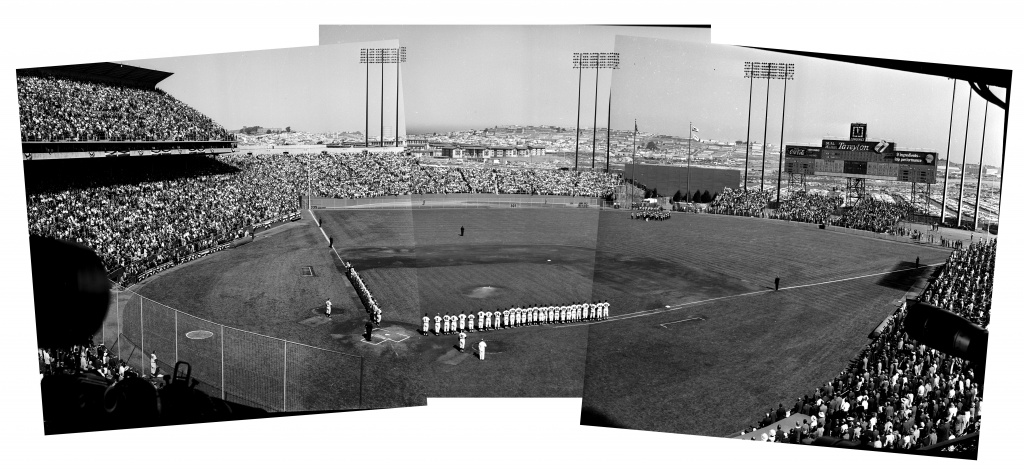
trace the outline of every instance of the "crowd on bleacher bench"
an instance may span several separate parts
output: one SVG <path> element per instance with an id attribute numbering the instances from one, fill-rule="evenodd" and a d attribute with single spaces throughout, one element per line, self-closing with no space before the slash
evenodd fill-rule
<path id="1" fill-rule="evenodd" d="M 784 198 L 775 210 L 769 213 L 770 218 L 819 224 L 827 224 L 831 222 L 832 215 L 838 211 L 843 201 L 841 197 L 806 193 L 802 191 L 793 193 Z"/>
<path id="2" fill-rule="evenodd" d="M 23 141 L 218 141 L 231 140 L 224 128 L 193 108 L 158 89 L 147 90 L 106 83 L 85 81 L 53 76 L 17 76 L 17 85 L 20 114 L 21 136 Z"/>
<path id="3" fill-rule="evenodd" d="M 933 305 L 956 312 L 974 323 L 987 328 L 990 320 L 991 300 L 993 289 L 993 277 L 996 245 L 994 241 L 980 241 L 955 250 L 951 254 L 945 265 L 936 278 L 923 292 L 921 299 Z"/>
<path id="4" fill-rule="evenodd" d="M 863 198 L 852 206 L 847 208 L 834 225 L 861 230 L 883 233 L 895 234 L 900 222 L 910 214 L 913 208 L 910 204 L 903 202 L 889 202 L 872 198 Z"/>
<path id="5" fill-rule="evenodd" d="M 773 193 L 768 190 L 751 190 L 724 188 L 717 198 L 709 204 L 708 212 L 715 214 L 747 216 L 762 217 L 769 201 Z"/>
<path id="6" fill-rule="evenodd" d="M 809 444 L 819 437 L 826 436 L 858 442 L 866 447 L 911 451 L 979 431 L 981 426 L 982 390 L 976 379 L 974 366 L 968 361 L 932 349 L 910 338 L 904 328 L 905 309 L 897 311 L 881 333 L 843 372 L 788 408 L 782 405 L 766 414 L 752 429 L 763 428 L 777 422 L 776 428 L 751 439 L 765 441 Z M 953 252 L 938 278 L 924 290 L 920 300 L 934 303 L 984 327 L 989 321 L 992 274 L 996 243 L 979 242 Z M 796 412 L 810 417 L 800 420 L 788 418 Z"/>

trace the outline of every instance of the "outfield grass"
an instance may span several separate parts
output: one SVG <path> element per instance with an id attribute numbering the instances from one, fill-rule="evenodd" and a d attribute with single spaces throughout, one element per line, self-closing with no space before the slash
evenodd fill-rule
<path id="1" fill-rule="evenodd" d="M 188 264 L 161 275 L 140 287 L 144 295 L 192 314 L 234 327 L 364 357 L 364 407 L 422 405 L 428 397 L 585 397 L 585 404 L 630 427 L 723 435 L 734 431 L 782 398 L 793 400 L 840 370 L 884 312 L 899 283 L 876 284 L 873 278 L 704 304 L 690 309 L 708 319 L 661 327 L 662 318 L 680 319 L 681 312 L 605 323 L 598 326 L 534 327 L 470 334 L 469 346 L 485 338 L 489 344 L 487 361 L 454 352 L 455 336 L 419 336 L 422 313 L 491 310 L 521 304 L 610 300 L 612 315 L 768 289 L 777 274 L 785 287 L 889 271 L 919 256 L 925 264 L 944 260 L 945 251 L 822 231 L 812 227 L 733 217 L 680 214 L 665 222 L 630 221 L 626 210 L 481 208 L 477 209 L 352 210 L 316 211 L 340 255 L 358 269 L 384 310 L 383 329 L 401 340 L 371 344 L 361 341 L 365 314 L 320 230 L 306 212 L 303 221 L 287 225 L 250 243 Z M 312 389 L 288 402 L 317 404 L 317 395 L 344 389 L 353 380 L 349 372 L 332 374 L 330 360 L 289 362 L 289 377 Z M 322 316 L 323 301 L 330 296 L 336 311 L 330 322 L 309 322 Z M 704 414 L 671 401 L 685 395 Z M 473 296 L 474 288 L 496 287 L 489 297 Z M 315 277 L 301 276 L 302 266 L 313 266 Z M 807 360 L 821 362 L 820 367 L 806 367 Z M 782 372 L 764 373 L 765 367 L 776 367 Z M 775 358 L 781 365 L 758 358 Z"/>
<path id="2" fill-rule="evenodd" d="M 635 222 L 609 211 L 602 212 L 595 269 L 595 291 L 610 296 L 614 314 L 703 301 L 693 306 L 626 320 L 606 322 L 589 327 L 583 423 L 649 430 L 721 436 L 737 431 L 780 402 L 787 406 L 842 370 L 868 341 L 866 335 L 894 306 L 918 276 L 927 275 L 927 268 L 905 275 L 882 275 L 805 287 L 797 287 L 908 268 L 918 256 L 924 264 L 941 263 L 949 253 L 945 250 L 834 233 L 815 228 L 748 218 L 681 214 L 666 222 Z M 773 292 L 774 276 L 782 279 L 783 291 Z"/>

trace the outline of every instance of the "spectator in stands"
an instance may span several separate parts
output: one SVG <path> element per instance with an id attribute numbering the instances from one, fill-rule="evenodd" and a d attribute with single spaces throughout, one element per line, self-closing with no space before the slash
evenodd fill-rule
<path id="1" fill-rule="evenodd" d="M 148 90 L 119 85 L 52 76 L 20 76 L 17 81 L 22 141 L 191 141 L 230 140 L 230 136 L 221 126 L 189 106 L 158 89 Z"/>

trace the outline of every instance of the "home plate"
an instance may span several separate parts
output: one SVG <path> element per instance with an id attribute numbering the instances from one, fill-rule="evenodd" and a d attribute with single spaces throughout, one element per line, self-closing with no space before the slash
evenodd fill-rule
<path id="1" fill-rule="evenodd" d="M 310 317 L 306 319 L 299 321 L 300 324 L 307 326 L 317 326 L 325 324 L 331 322 L 331 319 L 326 317 L 325 315 L 320 315 L 318 316 Z"/>
<path id="2" fill-rule="evenodd" d="M 365 336 L 361 338 L 361 342 L 368 343 L 372 345 L 379 345 L 389 340 L 385 337 L 377 334 L 372 334 L 371 337 L 372 341 L 366 341 Z"/>

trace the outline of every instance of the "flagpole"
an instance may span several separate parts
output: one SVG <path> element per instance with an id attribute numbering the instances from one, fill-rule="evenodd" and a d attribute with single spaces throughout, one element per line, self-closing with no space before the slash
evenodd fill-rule
<path id="1" fill-rule="evenodd" d="M 690 170 L 690 154 L 691 152 L 690 147 L 692 139 L 692 131 L 693 129 L 692 122 L 689 122 L 689 135 L 687 149 L 687 175 L 686 190 L 687 188 L 686 197 L 688 199 L 690 199 L 689 192 Z M 693 202 L 689 200 L 685 202 Z"/>

